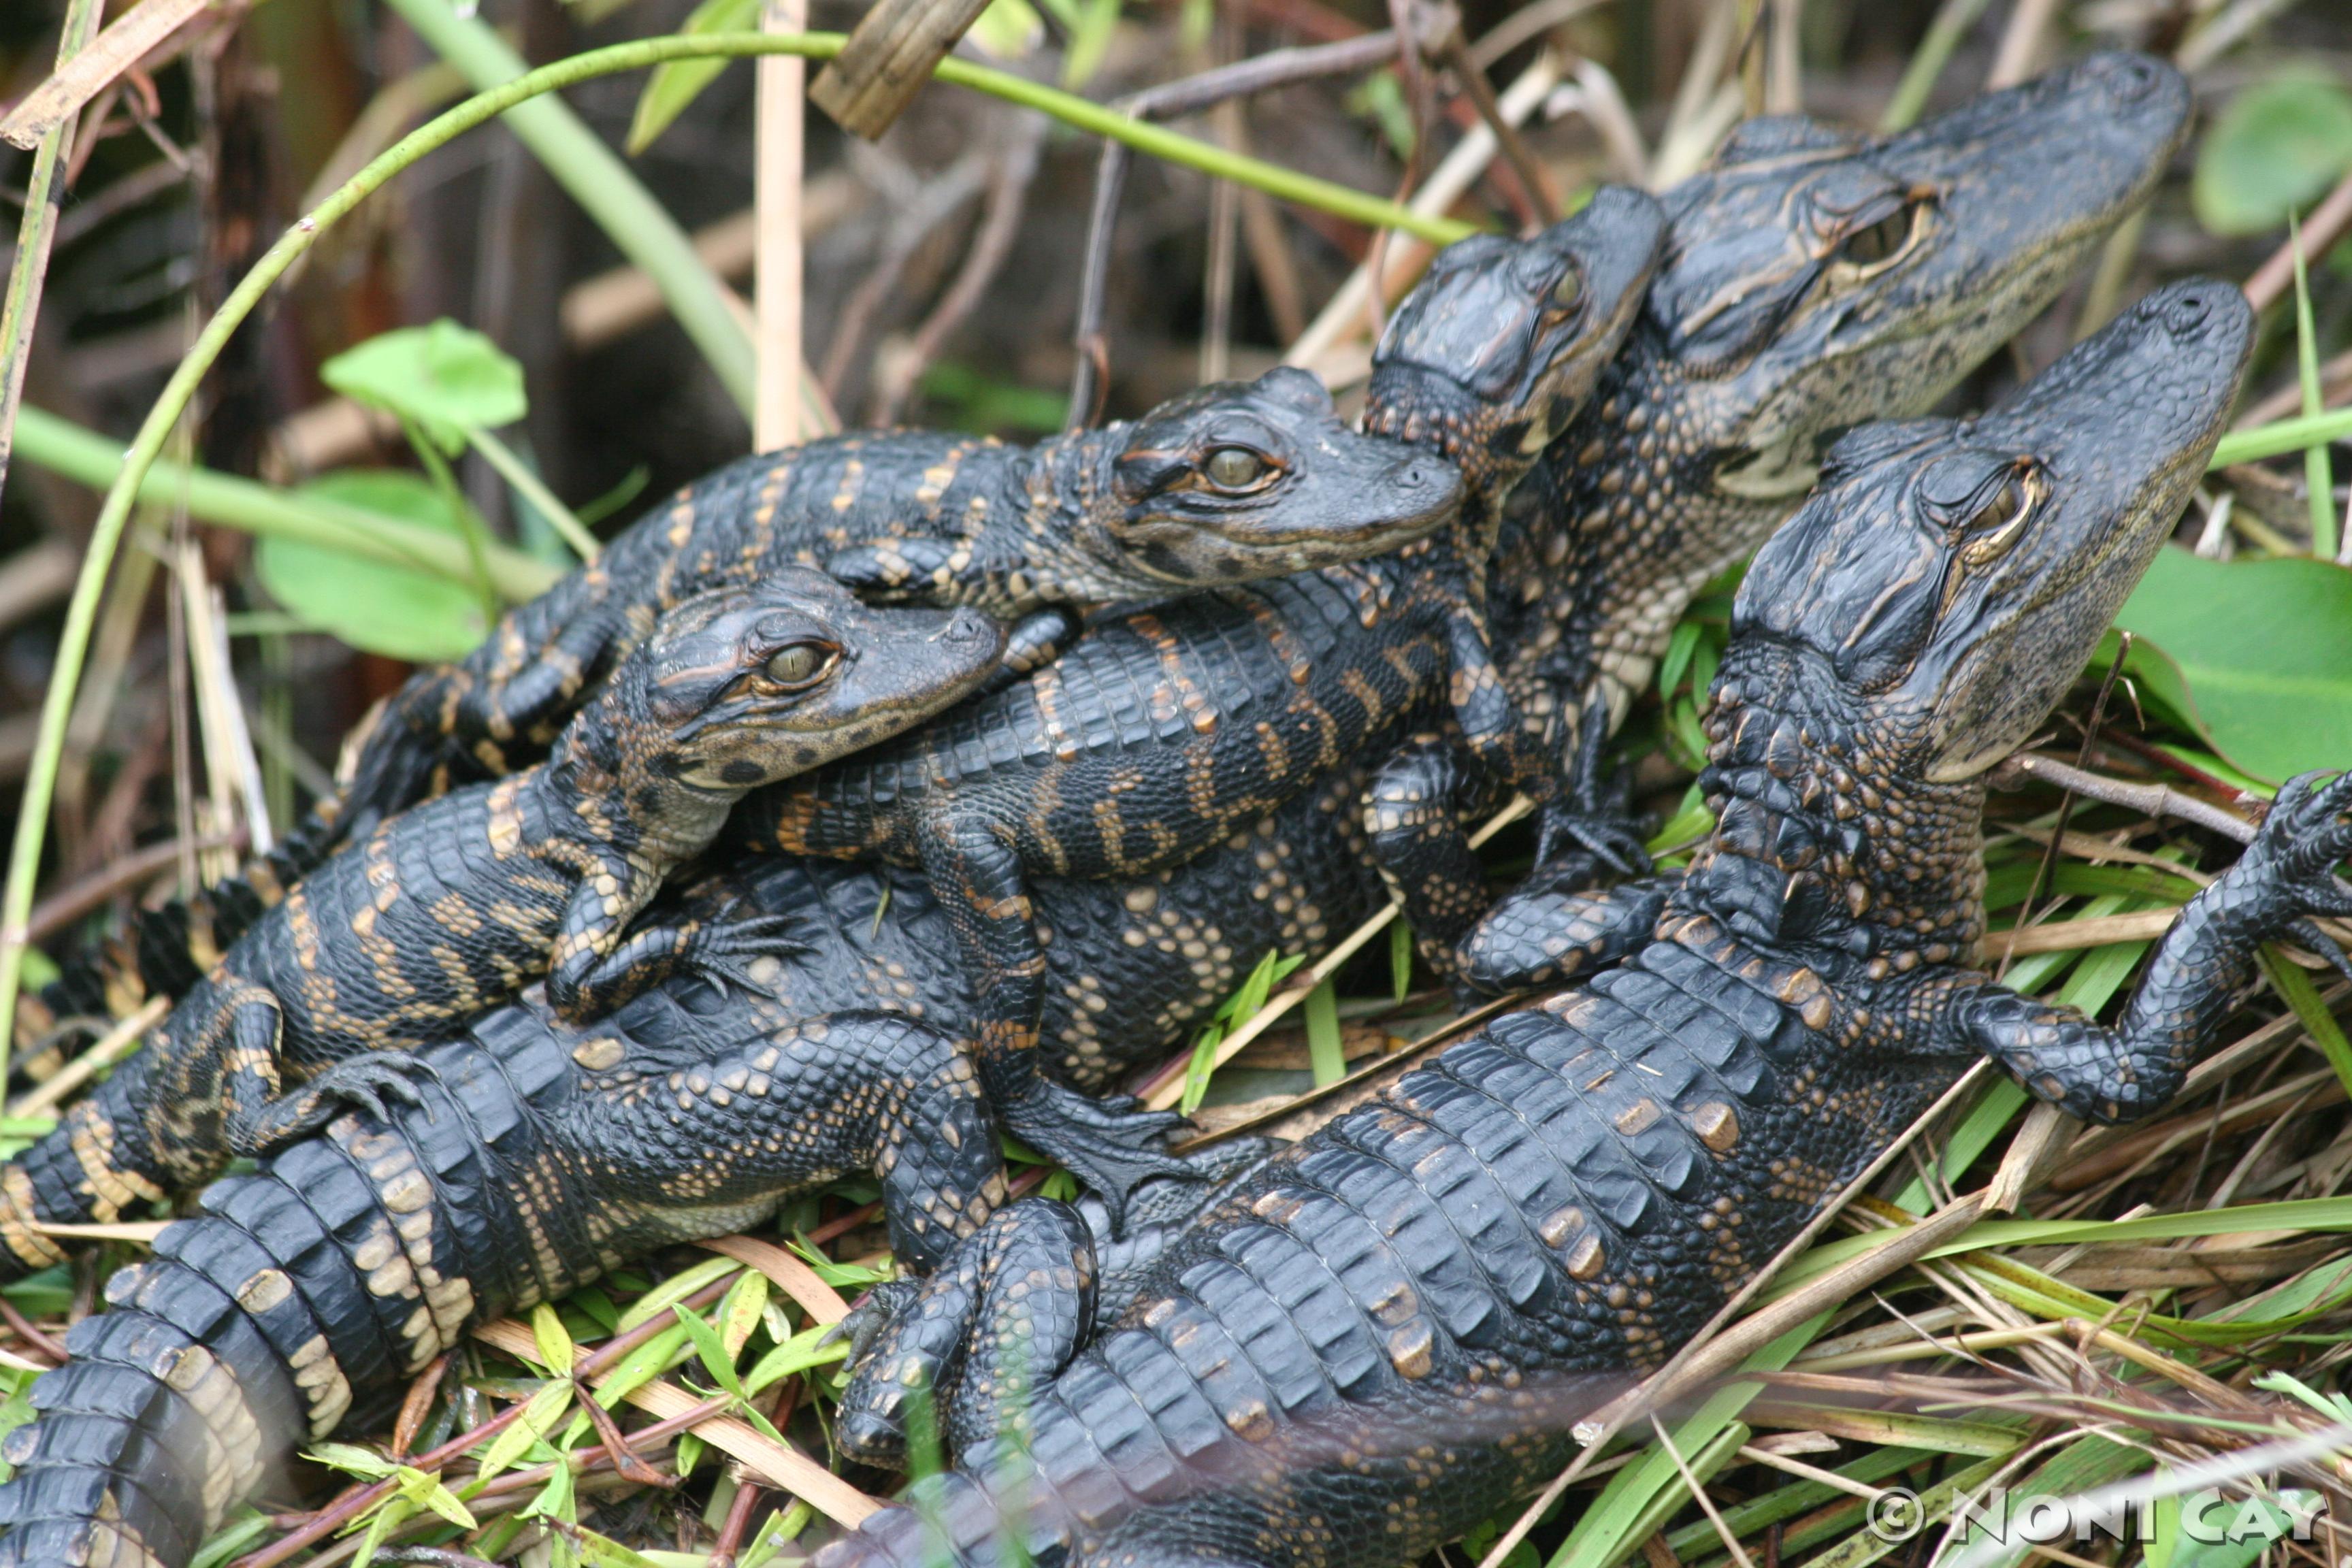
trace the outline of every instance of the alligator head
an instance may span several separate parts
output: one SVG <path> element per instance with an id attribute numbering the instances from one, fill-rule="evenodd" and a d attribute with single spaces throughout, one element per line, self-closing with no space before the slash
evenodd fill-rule
<path id="1" fill-rule="evenodd" d="M 1434 447 L 1462 466 L 1473 493 L 1491 506 L 1526 472 L 1547 444 L 1577 416 L 1633 324 L 1656 266 L 1664 232 L 1664 209 L 1644 192 L 1604 185 L 1578 214 L 1526 239 L 1477 235 L 1445 248 L 1392 315 L 1374 353 L 1363 427 L 1371 433 Z"/>
<path id="2" fill-rule="evenodd" d="M 1321 383 L 1307 372 L 1282 366 L 1250 383 L 1213 383 L 1160 405 L 1137 422 L 1104 430 L 1108 475 L 1089 487 L 1084 514 L 1073 520 L 1070 545 L 1087 556 L 1101 599 L 1162 595 L 1171 590 L 1256 580 L 1379 554 L 1421 538 L 1452 519 L 1462 501 L 1462 475 L 1443 457 L 1348 428 Z"/>
<path id="3" fill-rule="evenodd" d="M 709 590 L 670 608 L 559 742 L 557 755 L 657 791 L 677 787 L 731 798 L 887 738 L 939 712 L 977 688 L 997 667 L 1006 634 L 998 623 L 979 611 L 869 607 L 824 574 L 796 568 L 775 572 L 753 585 Z M 632 798 L 650 817 L 662 802 Z"/>
<path id="4" fill-rule="evenodd" d="M 2220 436 L 2252 346 L 2252 313 L 2234 287 L 2195 279 L 2154 293 L 2063 358 L 1998 410 L 1975 420 L 1918 420 L 1864 426 L 1832 447 L 1820 489 L 1756 556 L 1736 600 L 1731 637 L 1706 724 L 1713 745 L 1705 784 L 1722 811 L 1713 857 L 1729 854 L 1832 889 L 1822 902 L 1877 927 L 1876 950 L 1979 921 L 1981 774 L 2030 739 L 2063 696 L 2177 521 Z"/>
<path id="5" fill-rule="evenodd" d="M 1667 247 L 1641 318 L 1584 417 L 1553 446 L 1508 508 L 1496 564 L 1505 603 L 1499 632 L 1513 643 L 1512 692 L 1537 722 L 1572 731 L 1591 685 L 1608 701 L 1613 723 L 1646 678 L 1681 610 L 1699 586 L 1756 546 L 1811 485 L 1826 442 L 1855 421 L 1920 414 L 2047 303 L 2115 226 L 2149 194 L 2187 127 L 2189 92 L 2171 67 L 2137 55 L 2101 54 L 2015 89 L 1987 95 L 1914 129 L 1873 141 L 1797 118 L 1761 119 L 1738 129 L 1712 168 L 1667 193 Z"/>

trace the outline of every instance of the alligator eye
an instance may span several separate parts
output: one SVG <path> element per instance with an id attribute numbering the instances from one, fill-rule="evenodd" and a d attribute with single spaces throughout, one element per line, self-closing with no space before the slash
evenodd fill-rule
<path id="1" fill-rule="evenodd" d="M 1550 295 L 1550 302 L 1554 309 L 1564 310 L 1576 307 L 1583 297 L 1584 288 L 1580 271 L 1571 264 L 1553 286 Z"/>
<path id="2" fill-rule="evenodd" d="M 1915 209 L 1908 205 L 1884 218 L 1848 235 L 1838 247 L 1837 259 L 1865 268 L 1885 263 L 1901 251 L 1910 234 Z"/>
<path id="3" fill-rule="evenodd" d="M 784 647 L 771 657 L 766 665 L 766 674 L 770 679 L 782 686 L 797 687 L 812 682 L 831 668 L 835 651 L 824 645 L 816 643 L 795 643 Z"/>
<path id="4" fill-rule="evenodd" d="M 1223 447 L 1210 453 L 1204 466 L 1207 477 L 1217 488 L 1234 491 L 1246 490 L 1260 481 L 1268 470 L 1269 465 L 1262 456 L 1245 447 Z"/>
<path id="5" fill-rule="evenodd" d="M 2038 468 L 2024 465 L 2013 471 L 1990 492 L 1963 526 L 1962 561 L 1969 567 L 1979 567 L 2005 553 L 2020 535 L 2022 525 L 2046 487 Z"/>

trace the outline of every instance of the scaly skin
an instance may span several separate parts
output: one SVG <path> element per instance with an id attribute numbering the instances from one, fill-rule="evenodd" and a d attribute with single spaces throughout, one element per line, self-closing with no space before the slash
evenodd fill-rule
<path id="1" fill-rule="evenodd" d="M 1517 721 L 1502 710 L 1478 607 L 1460 563 L 1485 558 L 1499 500 L 1591 386 L 1631 320 L 1651 271 L 1661 229 L 1655 204 L 1637 193 L 1612 190 L 1531 245 L 1473 250 L 1430 291 L 1442 319 L 1407 312 L 1388 357 L 1451 344 L 1461 332 L 1441 310 L 1491 266 L 1543 279 L 1533 307 L 1509 322 L 1475 321 L 1504 374 L 1487 381 L 1484 395 L 1414 426 L 1472 478 L 1466 536 L 1103 623 L 1034 678 L 962 709 L 900 742 L 749 800 L 737 816 L 741 841 L 768 852 L 872 858 L 922 868 L 949 910 L 981 1004 L 974 1037 L 992 1096 L 1009 1127 L 1118 1202 L 1137 1180 L 1182 1168 L 1147 1147 L 1171 1119 L 1091 1104 L 1044 1074 L 1038 1059 L 1046 963 L 1029 883 L 1035 875 L 1130 880 L 1184 863 L 1344 769 L 1403 722 L 1451 713 L 1469 746 L 1517 736 Z"/>
<path id="2" fill-rule="evenodd" d="M 824 574 L 794 568 L 753 587 L 716 589 L 677 604 L 562 737 L 554 758 L 497 783 L 463 788 L 387 822 L 302 882 L 161 1024 L 131 1063 L 68 1110 L 58 1129 L 0 1173 L 0 1240 L 17 1268 L 44 1267 L 65 1254 L 27 1223 L 113 1219 L 130 1203 L 210 1179 L 232 1154 L 263 1152 L 320 1124 L 341 1100 L 409 1092 L 414 1059 L 397 1056 L 442 1037 L 544 973 L 554 1008 L 573 1020 L 592 1017 L 680 969 L 728 975 L 780 938 L 786 918 L 709 924 L 689 919 L 630 929 L 671 870 L 708 847 L 744 793 L 892 735 L 971 692 L 994 670 L 1003 640 L 999 626 L 973 610 L 870 610 Z"/>
<path id="3" fill-rule="evenodd" d="M 957 1464 L 819 1555 L 820 1568 L 1033 1562 L 1049 1568 L 1286 1568 L 1412 1563 L 1541 1481 L 1573 1447 L 1570 1424 L 1664 1358 L 1980 1053 L 2006 1037 L 1981 1026 L 1993 982 L 1968 966 L 1981 931 L 1982 773 L 2042 722 L 2174 522 L 2218 436 L 2251 342 L 2252 313 L 2230 286 L 2202 281 L 2160 290 L 1985 419 L 1874 426 L 1832 450 L 1821 490 L 1750 568 L 1716 696 L 1706 788 L 1722 826 L 1686 873 L 1633 895 L 1613 921 L 1589 898 L 1581 953 L 1554 944 L 1539 892 L 1526 959 L 1575 983 L 1546 1005 L 1502 1017 L 1308 1139 L 1239 1175 L 1171 1243 L 1116 1325 L 1066 1360 L 1011 1377 L 985 1353 L 976 1394 L 929 1346 L 1000 1344 L 1006 1325 L 1038 1324 L 1045 1351 L 1084 1339 L 1085 1305 L 1036 1270 L 1049 1236 L 1071 1276 L 1087 1275 L 1086 1226 L 1004 1210 L 902 1304 L 845 1405 L 887 1428 L 892 1401 L 872 1380 L 937 1373 L 949 1429 L 971 1435 Z M 2244 979 L 2256 944 L 2347 896 L 2329 868 L 2352 848 L 2352 779 L 2303 779 L 2244 858 L 2185 910 L 2112 1039 L 2115 1058 L 2179 1059 L 2202 1044 L 2218 1007 L 2184 1012 L 2176 998 Z"/>
<path id="4" fill-rule="evenodd" d="M 1541 745 L 1575 776 L 1598 752 L 1597 721 L 1613 731 L 1651 676 L 1683 611 L 1700 588 L 1756 548 L 1793 510 L 1813 480 L 1822 444 L 1856 422 L 1922 414 L 2053 298 L 2126 216 L 2146 201 L 2189 125 L 2189 88 L 2168 65 L 2137 55 L 2100 55 L 1894 135 L 1867 141 L 1795 116 L 1750 121 L 1736 131 L 1711 169 L 1667 192 L 1668 250 L 1643 316 L 1582 420 L 1556 441 L 1508 508 L 1495 560 L 1495 637 L 1507 693 Z M 1570 855 L 1559 880 L 1576 881 L 1591 861 Z M 1566 845 L 1560 822 L 1546 834 L 1544 859 Z"/>
<path id="5" fill-rule="evenodd" d="M 556 733 L 671 605 L 711 586 L 751 584 L 788 566 L 821 568 L 874 599 L 975 606 L 1001 618 L 1028 617 L 1014 633 L 1014 667 L 1042 664 L 1071 621 L 1047 606 L 1085 608 L 1281 575 L 1380 553 L 1425 534 L 1454 515 L 1460 483 L 1446 463 L 1347 429 L 1320 384 L 1304 371 L 1278 368 L 1251 384 L 1217 383 L 1165 403 L 1141 418 L 1025 447 L 929 432 L 850 435 L 744 459 L 691 485 L 613 541 L 602 556 L 505 617 L 466 660 L 417 672 L 402 689 L 362 747 L 348 795 L 299 825 L 286 845 L 200 897 L 141 917 L 132 933 L 49 990 L 55 1015 L 134 1008 L 146 994 L 184 995 L 229 945 L 338 843 L 363 836 L 382 818 L 452 784 L 502 775 L 541 756 Z"/>

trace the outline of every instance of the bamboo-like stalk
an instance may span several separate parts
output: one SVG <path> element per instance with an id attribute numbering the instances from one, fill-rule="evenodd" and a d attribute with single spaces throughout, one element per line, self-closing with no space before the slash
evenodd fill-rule
<path id="1" fill-rule="evenodd" d="M 154 506 L 184 501 L 196 520 L 260 536 L 289 539 L 421 571 L 469 585 L 476 581 L 470 552 L 457 536 L 320 496 L 300 494 L 205 468 L 164 462 L 153 465 L 142 482 L 136 500 Z M 123 468 L 123 447 L 108 438 L 29 405 L 20 409 L 16 431 L 18 451 L 26 461 L 101 490 L 114 483 Z M 561 569 L 492 541 L 485 554 L 491 584 L 504 599 L 519 603 L 541 593 L 561 575 Z"/>
<path id="2" fill-rule="evenodd" d="M 19 405 L 47 264 L 59 211 L 58 175 L 69 158 L 74 132 L 74 119 L 68 114 L 39 139 L 26 195 L 14 258 L 0 314 L 0 489 L 5 487 L 12 449 L 16 411 Z M 61 68 L 88 47 L 102 18 L 103 0 L 69 0 L 61 35 L 58 58 Z M 0 1011 L 0 1029 L 6 1029 L 13 1014 L 13 995 Z M 0 1040 L 0 1069 L 5 1069 L 5 1042 Z"/>
<path id="3" fill-rule="evenodd" d="M 416 130 L 375 159 L 277 240 L 224 300 L 168 381 L 131 443 L 102 503 L 58 641 L 55 669 L 43 705 L 0 900 L 0 1035 L 11 1035 L 29 915 L 68 718 L 88 653 L 101 592 L 134 502 L 147 484 L 165 440 L 230 338 L 285 272 L 330 228 L 396 174 L 458 136 L 545 94 L 579 82 L 680 59 L 786 54 L 829 59 L 844 43 L 838 34 L 711 34 L 641 39 L 570 57 L 481 92 Z M 1134 121 L 1073 94 L 951 58 L 940 63 L 938 79 L 1045 111 L 1080 129 L 1119 139 L 1145 152 L 1361 223 L 1398 227 L 1443 244 L 1468 234 L 1474 226 L 1412 211 L 1394 203 Z M 428 16 L 436 0 L 394 0 Z M 0 1077 L 4 1077 L 9 1039 L 0 1037 Z"/>
<path id="4" fill-rule="evenodd" d="M 771 450 L 797 444 L 803 432 L 798 385 L 803 357 L 803 237 L 801 223 L 804 155 L 805 66 L 798 58 L 780 55 L 763 58 L 757 63 L 755 199 L 758 241 L 755 256 L 755 294 L 757 388 L 753 422 L 755 449 Z M 762 31 L 789 35 L 805 30 L 807 0 L 767 0 L 761 16 Z"/>

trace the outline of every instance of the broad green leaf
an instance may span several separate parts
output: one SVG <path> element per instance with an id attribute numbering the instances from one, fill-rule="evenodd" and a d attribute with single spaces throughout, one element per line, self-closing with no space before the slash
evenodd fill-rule
<path id="1" fill-rule="evenodd" d="M 582 1528 L 576 1531 L 583 1562 L 597 1568 L 659 1568 L 651 1559 L 620 1543 L 587 1529 Z"/>
<path id="2" fill-rule="evenodd" d="M 256 546 L 256 570 L 271 596 L 307 625 L 365 651 L 417 662 L 454 659 L 470 652 L 487 634 L 488 620 L 481 597 L 474 589 L 440 575 L 403 568 L 311 543 L 271 535 Z M 435 486 L 418 476 L 395 470 L 348 469 L 324 476 L 302 487 L 302 492 L 462 536 L 462 526 Z"/>
<path id="3" fill-rule="evenodd" d="M 720 1387 L 739 1400 L 746 1397 L 742 1383 L 718 1330 L 705 1318 L 681 1305 L 673 1309 L 677 1320 L 694 1343 L 704 1366 Z"/>
<path id="4" fill-rule="evenodd" d="M 757 1395 L 783 1378 L 812 1368 L 845 1360 L 849 1347 L 846 1339 L 826 1339 L 832 1331 L 831 1325 L 818 1324 L 792 1336 L 762 1355 L 743 1380 L 747 1394 Z"/>
<path id="5" fill-rule="evenodd" d="M 646 1291 L 620 1318 L 620 1327 L 624 1331 L 668 1310 L 673 1305 L 719 1279 L 746 1266 L 734 1259 L 720 1255 L 698 1263 Z"/>
<path id="6" fill-rule="evenodd" d="M 2285 75 L 2240 92 L 2222 111 L 2200 146 L 2192 184 L 2192 204 L 2200 222 L 2212 234 L 2231 235 L 2263 232 L 2284 222 L 2290 211 L 2311 203 L 2352 165 L 2352 91 L 2321 75 Z"/>
<path id="7" fill-rule="evenodd" d="M 739 1357 L 758 1325 L 768 1299 L 769 1283 L 766 1277 L 756 1269 L 747 1269 L 721 1300 L 718 1316 L 720 1337 L 730 1363 Z"/>
<path id="8" fill-rule="evenodd" d="M 190 1563 L 188 1568 L 218 1568 L 243 1554 L 264 1537 L 276 1532 L 277 1526 L 269 1517 L 248 1508 L 242 1511 L 242 1516 L 210 1538 Z"/>
<path id="9" fill-rule="evenodd" d="M 395 329 L 366 341 L 328 361 L 320 369 L 321 379 L 332 389 L 362 403 L 385 410 L 419 426 L 446 454 L 453 457 L 466 447 L 466 432 L 508 426 L 522 418 L 529 409 L 521 367 L 488 337 L 444 319 L 425 326 Z"/>
<path id="10" fill-rule="evenodd" d="M 2314 768 L 2343 766 L 2352 756 L 2352 571 L 2314 559 L 2288 558 L 2210 562 L 2178 548 L 2164 549 L 2117 617 L 2117 624 L 2155 642 L 2179 669 L 2215 746 L 2239 768 L 2278 781 Z"/>
<path id="11" fill-rule="evenodd" d="M 574 1344 L 553 1305 L 542 1302 L 532 1310 L 532 1330 L 541 1363 L 558 1377 L 570 1377 L 576 1359 Z"/>
<path id="12" fill-rule="evenodd" d="M 398 1468 L 395 1463 L 368 1449 L 349 1444 L 328 1442 L 319 1444 L 306 1453 L 306 1458 L 348 1474 L 370 1480 L 380 1479 L 391 1475 Z"/>
<path id="13" fill-rule="evenodd" d="M 2142 710 L 2200 738 L 2210 745 L 2215 743 L 2191 692 L 2187 678 L 2171 657 L 2148 638 L 2136 634 L 2125 663 L 2125 674 Z M 2113 628 L 2105 634 L 2089 664 L 2087 674 L 2102 677 L 2113 664 L 2122 639 Z M 2118 705 L 2128 700 L 2119 690 L 2115 700 Z"/>
<path id="14" fill-rule="evenodd" d="M 643 153 L 730 63 L 724 58 L 669 61 L 656 67 L 650 75 L 637 102 L 624 149 L 632 157 Z M 682 35 L 754 30 L 757 26 L 761 0 L 701 0 L 677 30 Z"/>
<path id="15" fill-rule="evenodd" d="M 1410 993 L 1414 952 L 1411 931 L 1403 920 L 1391 921 L 1390 928 L 1390 958 L 1391 984 L 1393 999 L 1401 1004 Z"/>
<path id="16" fill-rule="evenodd" d="M 426 1472 L 411 1466 L 400 1466 L 396 1472 L 396 1484 L 399 1495 L 412 1505 L 427 1510 L 451 1523 L 466 1529 L 475 1529 L 478 1523 L 472 1514 L 443 1484 L 438 1472 Z"/>
<path id="17" fill-rule="evenodd" d="M 478 1462 L 478 1479 L 486 1480 L 516 1464 L 535 1443 L 549 1437 L 569 1407 L 574 1389 L 569 1382 L 551 1382 L 530 1398 L 521 1416 L 496 1436 Z"/>

